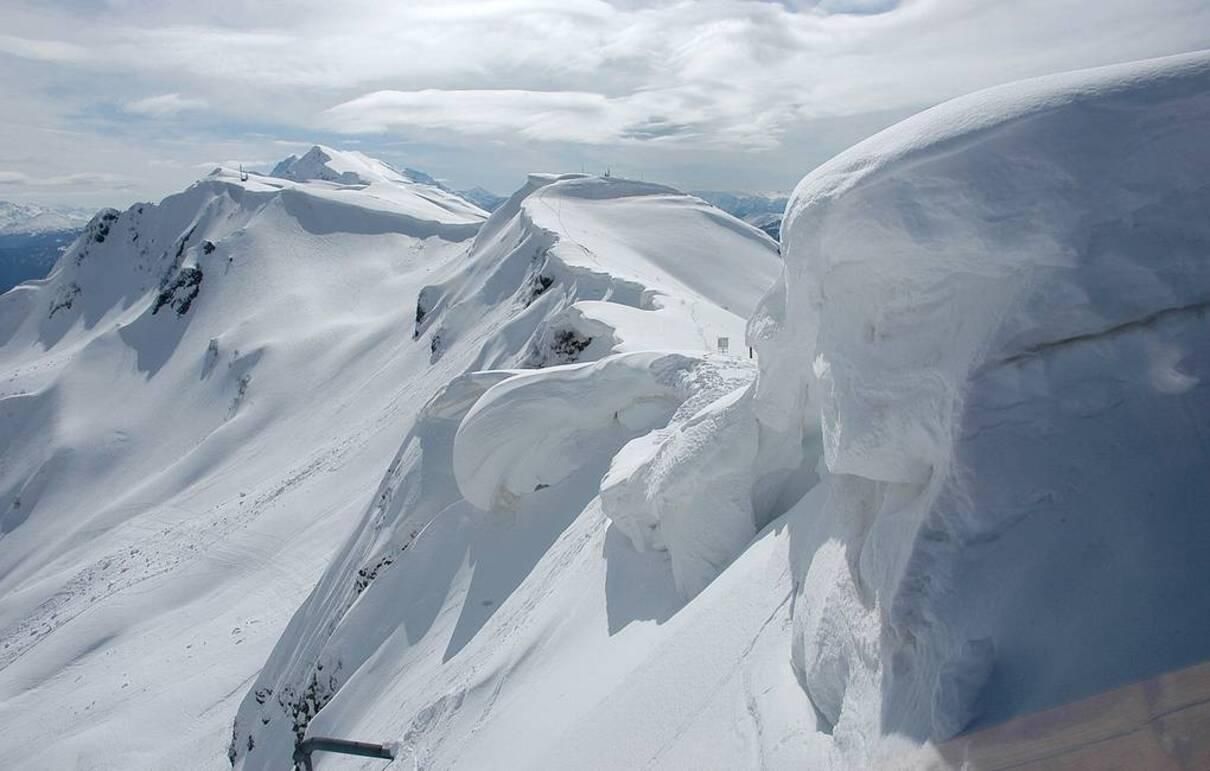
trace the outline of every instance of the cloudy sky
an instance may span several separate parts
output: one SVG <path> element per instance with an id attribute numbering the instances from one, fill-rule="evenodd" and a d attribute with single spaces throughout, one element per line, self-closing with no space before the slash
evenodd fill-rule
<path id="1" fill-rule="evenodd" d="M 1210 47 L 1210 0 L 340 0 L 2 0 L 0 21 L 0 199 L 96 206 L 157 198 L 181 188 L 219 162 L 261 167 L 316 142 L 365 151 L 397 164 L 420 168 L 456 186 L 510 192 L 529 170 L 603 170 L 699 189 L 783 191 L 828 156 L 918 109 L 988 85 L 1058 71 Z"/>

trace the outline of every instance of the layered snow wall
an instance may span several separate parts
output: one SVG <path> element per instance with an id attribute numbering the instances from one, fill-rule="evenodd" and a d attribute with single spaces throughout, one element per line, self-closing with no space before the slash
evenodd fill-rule
<path id="1" fill-rule="evenodd" d="M 1073 699 L 1210 657 L 1210 598 L 1203 590 L 1210 523 L 1205 514 L 1210 426 L 1210 320 L 1210 147 L 1210 56 L 1198 54 L 1014 83 L 951 102 L 912 118 L 842 154 L 803 179 L 790 202 L 783 234 L 784 277 L 749 325 L 762 365 L 753 408 L 770 442 L 795 432 L 812 449 L 820 437 L 830 496 L 823 516 L 841 515 L 850 521 L 843 560 L 812 561 L 797 593 L 794 665 L 821 713 L 840 730 L 858 722 L 921 739 L 948 737 L 977 721 L 990 722 Z"/>

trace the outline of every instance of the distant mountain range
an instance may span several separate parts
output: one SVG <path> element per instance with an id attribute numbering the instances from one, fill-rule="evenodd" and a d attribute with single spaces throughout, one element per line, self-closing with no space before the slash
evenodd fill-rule
<path id="1" fill-rule="evenodd" d="M 481 187 L 477 186 L 469 189 L 456 191 L 459 196 L 473 203 L 488 212 L 495 211 L 507 198 L 507 196 L 498 195 Z"/>
<path id="2" fill-rule="evenodd" d="M 76 208 L 37 206 L 0 201 L 0 293 L 6 292 L 15 285 L 25 281 L 42 278 L 48 273 L 65 247 L 71 244 L 84 228 L 91 216 L 92 211 Z"/>
<path id="3" fill-rule="evenodd" d="M 25 235 L 83 229 L 94 212 L 92 210 L 73 207 L 52 207 L 28 204 L 22 204 L 0 201 L 0 235 Z"/>
<path id="4" fill-rule="evenodd" d="M 775 240 L 779 240 L 782 217 L 788 198 L 780 194 L 750 194 L 721 191 L 690 191 L 696 196 L 763 231 Z"/>

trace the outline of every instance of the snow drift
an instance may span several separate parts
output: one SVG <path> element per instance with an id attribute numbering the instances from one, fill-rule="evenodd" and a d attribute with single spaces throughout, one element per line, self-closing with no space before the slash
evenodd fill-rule
<path id="1" fill-rule="evenodd" d="M 898 125 L 815 170 L 794 191 L 784 230 L 785 275 L 750 326 L 763 363 L 755 412 L 770 432 L 820 433 L 832 498 L 825 508 L 856 521 L 846 543 L 847 561 L 811 566 L 798 592 L 794 664 L 817 706 L 841 730 L 877 731 L 945 739 L 977 720 L 988 722 L 1063 702 L 1210 657 L 1210 601 L 1197 588 L 1206 579 L 1196 556 L 1210 541 L 1204 510 L 1207 412 L 1206 302 L 1210 299 L 1210 156 L 1203 141 L 1210 122 L 1210 57 L 1198 54 L 1015 83 L 951 102 Z M 878 711 L 865 703 L 876 685 Z"/>
<path id="2" fill-rule="evenodd" d="M 756 369 L 744 361 L 710 353 L 720 336 L 739 340 L 745 320 L 779 269 L 775 244 L 762 233 L 692 197 L 663 186 L 582 175 L 532 175 L 527 184 L 492 214 L 461 261 L 456 261 L 419 293 L 413 335 L 433 363 L 462 371 L 430 400 L 401 447 L 358 530 L 289 627 L 238 713 L 231 758 L 243 768 L 277 768 L 314 720 L 377 716 L 362 708 L 406 692 L 402 710 L 416 704 L 427 713 L 453 711 L 484 650 L 519 656 L 501 637 L 500 626 L 516 624 L 511 608 L 531 602 L 519 587 L 574 522 L 605 532 L 603 515 L 588 513 L 610 461 L 628 440 L 665 427 L 752 380 Z M 655 586 L 650 603 L 663 603 Z"/>

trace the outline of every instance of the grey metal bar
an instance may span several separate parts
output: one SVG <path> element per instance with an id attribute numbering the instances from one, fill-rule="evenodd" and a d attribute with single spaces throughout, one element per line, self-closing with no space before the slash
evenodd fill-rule
<path id="1" fill-rule="evenodd" d="M 312 765 L 311 756 L 313 752 L 332 752 L 358 756 L 394 760 L 394 751 L 393 746 L 324 737 L 311 737 L 306 739 L 297 746 L 294 755 L 294 760 L 297 765 L 301 765 L 305 771 L 312 771 Z"/>

